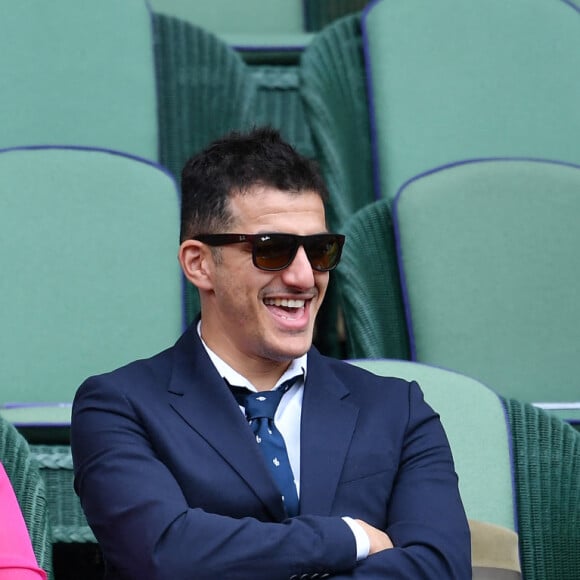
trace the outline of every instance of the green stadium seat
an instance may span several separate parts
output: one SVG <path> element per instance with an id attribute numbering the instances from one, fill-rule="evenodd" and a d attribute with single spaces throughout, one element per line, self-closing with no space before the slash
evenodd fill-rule
<path id="1" fill-rule="evenodd" d="M 394 229 L 388 200 L 379 200 L 360 209 L 343 227 L 346 239 L 340 264 L 334 273 L 345 327 L 347 358 L 379 358 L 410 359 L 410 352 L 399 272 L 396 256 Z"/>
<path id="2" fill-rule="evenodd" d="M 503 156 L 545 158 L 580 163 L 580 109 L 577 104 L 580 90 L 580 15 L 578 8 L 567 2 L 539 0 L 487 0 L 483 2 L 466 2 L 462 0 L 383 0 L 370 5 L 363 20 L 373 126 L 375 160 L 379 176 L 380 197 L 392 200 L 403 183 L 419 173 L 460 159 Z"/>
<path id="3" fill-rule="evenodd" d="M 0 148 L 41 144 L 75 145 L 115 149 L 153 160 L 158 158 L 156 87 L 151 16 L 145 0 L 122 1 L 108 0 L 86 3 L 70 0 L 47 2 L 39 0 L 3 2 L 0 20 L 0 68 L 2 72 L 0 83 Z"/>
<path id="4" fill-rule="evenodd" d="M 394 219 L 413 359 L 463 372 L 492 386 L 504 396 L 559 409 L 571 420 L 580 420 L 580 360 L 577 353 L 580 340 L 580 271 L 577 266 L 580 237 L 577 218 L 580 213 L 580 166 L 538 160 L 496 159 L 464 162 L 441 168 L 411 180 L 400 191 L 394 203 Z"/>
<path id="5" fill-rule="evenodd" d="M 0 238 L 4 257 L 0 288 L 3 306 L 0 346 L 3 355 L 0 363 L 1 413 L 21 425 L 51 423 L 68 424 L 72 399 L 77 387 L 88 375 L 108 371 L 134 359 L 151 355 L 173 343 L 183 329 L 182 278 L 176 257 L 179 225 L 179 202 L 175 182 L 166 172 L 150 162 L 111 151 L 56 147 L 39 147 L 0 150 Z"/>
<path id="6" fill-rule="evenodd" d="M 62 544 L 96 542 L 72 488 L 72 460 L 68 443 L 71 403 L 77 387 L 90 374 L 105 372 L 133 360 L 153 354 L 175 342 L 183 327 L 183 283 L 176 257 L 179 225 L 179 197 L 173 178 L 163 169 L 148 161 L 108 150 L 65 147 L 36 147 L 0 150 L 0 215 L 2 252 L 5 257 L 0 285 L 3 307 L 0 347 L 1 421 L 13 423 L 31 441 L 30 454 L 41 470 L 49 511 L 52 542 Z"/>
<path id="7" fill-rule="evenodd" d="M 580 505 L 580 433 L 568 424 L 541 409 L 514 399 L 506 399 L 505 404 L 511 426 L 516 496 L 518 508 L 518 526 L 523 577 L 527 580 L 571 580 L 580 577 L 580 527 L 579 523 Z"/>
<path id="8" fill-rule="evenodd" d="M 365 74 L 359 16 L 355 15 L 343 18 L 322 30 L 303 53 L 300 67 L 301 79 L 301 90 L 307 121 L 311 129 L 315 153 L 324 176 L 330 197 L 327 211 L 330 228 L 340 231 L 352 214 L 375 199 L 373 186 L 372 159 Z"/>

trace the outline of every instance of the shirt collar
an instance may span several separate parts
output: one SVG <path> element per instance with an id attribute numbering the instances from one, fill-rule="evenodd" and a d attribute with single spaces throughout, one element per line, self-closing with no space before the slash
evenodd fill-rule
<path id="1" fill-rule="evenodd" d="M 256 387 L 246 378 L 240 374 L 208 347 L 201 336 L 201 319 L 197 325 L 197 332 L 204 347 L 213 364 L 220 375 L 230 384 L 248 388 L 250 390 L 257 392 Z M 307 352 L 305 354 L 293 360 L 287 369 L 276 383 L 274 389 L 287 380 L 296 376 L 302 375 L 302 385 L 306 379 L 307 367 Z"/>

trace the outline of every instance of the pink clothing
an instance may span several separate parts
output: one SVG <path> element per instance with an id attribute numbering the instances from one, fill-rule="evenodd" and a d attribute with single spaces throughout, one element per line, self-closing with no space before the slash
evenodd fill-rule
<path id="1" fill-rule="evenodd" d="M 2 465 L 0 463 L 0 580 L 46 580 L 47 576 L 45 572 L 39 568 L 33 551 L 31 541 L 21 511 L 9 479 Z"/>

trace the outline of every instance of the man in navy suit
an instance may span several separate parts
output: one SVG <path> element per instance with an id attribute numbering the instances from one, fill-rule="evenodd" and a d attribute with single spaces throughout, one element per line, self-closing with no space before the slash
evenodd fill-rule
<path id="1" fill-rule="evenodd" d="M 137 361 L 110 373 L 87 379 L 75 397 L 71 432 L 77 494 L 104 554 L 108 579 L 209 579 L 280 580 L 303 578 L 404 579 L 466 579 L 471 577 L 469 533 L 449 446 L 437 414 L 424 402 L 419 385 L 394 378 L 381 378 L 347 363 L 322 356 L 312 344 L 315 321 L 327 288 L 330 272 L 339 262 L 344 237 L 327 231 L 324 207 L 326 190 L 317 169 L 270 129 L 257 129 L 247 134 L 230 134 L 187 162 L 183 172 L 180 262 L 185 277 L 199 289 L 202 313 L 173 347 L 149 359 Z M 249 400 L 237 398 L 242 386 L 260 403 L 277 394 L 280 400 L 273 419 L 251 417 Z M 279 446 L 272 460 L 261 452 L 275 439 Z M 284 481 L 277 479 L 282 472 L 291 476 Z"/>

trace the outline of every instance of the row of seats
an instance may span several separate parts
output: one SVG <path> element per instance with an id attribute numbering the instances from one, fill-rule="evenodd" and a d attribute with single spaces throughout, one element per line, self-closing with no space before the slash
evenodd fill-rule
<path id="1" fill-rule="evenodd" d="M 329 296 L 331 308 L 319 333 L 331 335 L 336 331 L 339 298 L 346 325 L 348 356 L 378 372 L 418 379 L 449 432 L 469 516 L 519 531 L 522 565 L 526 578 L 571 578 L 579 576 L 578 529 L 570 515 L 578 512 L 579 435 L 568 425 L 521 401 L 575 402 L 575 389 L 566 381 L 566 391 L 525 389 L 538 374 L 519 336 L 515 353 L 511 325 L 503 348 L 498 334 L 487 341 L 508 358 L 478 367 L 495 373 L 486 377 L 463 359 L 445 361 L 440 350 L 473 306 L 461 280 L 492 302 L 499 287 L 481 288 L 473 273 L 497 282 L 492 260 L 508 257 L 497 227 L 515 241 L 516 225 L 527 224 L 532 231 L 519 243 L 554 281 L 554 254 L 570 243 L 562 257 L 573 265 L 574 242 L 570 236 L 576 178 L 575 160 L 548 148 L 532 155 L 552 160 L 544 162 L 522 160 L 533 154 L 515 146 L 491 150 L 517 133 L 508 126 L 512 116 L 524 127 L 541 117 L 547 94 L 532 87 L 525 100 L 544 94 L 538 108 L 515 107 L 498 122 L 481 107 L 483 133 L 495 134 L 488 149 L 468 148 L 476 134 L 461 115 L 455 118 L 465 95 L 478 95 L 480 106 L 493 99 L 479 75 L 468 75 L 475 88 L 451 91 L 427 106 L 439 87 L 458 86 L 442 82 L 445 58 L 437 70 L 427 58 L 417 69 L 404 33 L 423 35 L 454 24 L 467 48 L 478 46 L 461 26 L 460 15 L 485 30 L 501 17 L 513 25 L 493 34 L 494 47 L 534 22 L 536 43 L 534 62 L 558 44 L 558 59 L 574 53 L 578 13 L 570 3 L 553 0 L 516 0 L 503 17 L 497 0 L 462 7 L 458 1 L 440 0 L 435 10 L 448 17 L 431 20 L 432 5 L 414 0 L 382 0 L 360 14 L 340 20 L 315 36 L 298 65 L 278 69 L 249 67 L 235 50 L 211 34 L 179 18 L 149 11 L 143 2 L 102 2 L 81 11 L 62 0 L 63 11 L 31 2 L 19 3 L 20 13 L 0 20 L 0 42 L 9 41 L 0 58 L 9 82 L 0 93 L 4 141 L 0 152 L 2 240 L 7 255 L 14 256 L 0 282 L 6 313 L 2 342 L 3 400 L 27 403 L 2 412 L 16 423 L 67 425 L 71 395 L 84 377 L 156 351 L 170 343 L 197 311 L 195 292 L 183 285 L 175 257 L 179 200 L 175 180 L 186 157 L 226 131 L 287 116 L 279 107 L 266 115 L 264 88 L 267 84 L 291 100 L 294 127 L 283 127 L 320 160 L 332 196 L 328 208 L 330 227 L 346 232 L 349 239 Z M 90 541 L 92 537 L 70 487 L 70 456 L 65 446 L 34 445 L 33 450 L 46 474 L 67 473 L 47 489 L 55 541 Z M 574 129 L 578 114 L 569 106 L 577 87 L 572 74 L 562 86 L 550 75 L 551 105 Z M 546 231 L 546 199 L 559 208 L 560 235 L 535 239 L 532 234 Z M 417 44 L 417 55 L 426 58 L 438 47 L 454 63 L 453 30 L 444 28 L 450 43 Z M 539 40 L 545 29 L 537 23 L 553 10 L 566 18 L 544 24 L 548 31 L 557 26 L 558 38 Z M 517 286 L 525 312 L 544 313 L 545 300 L 535 301 L 522 293 L 525 286 Z M 528 366 L 522 391 L 514 392 L 514 360 Z M 490 40 L 484 33 L 479 53 L 464 54 L 466 63 L 481 63 Z M 492 259 L 467 243 L 494 241 Z M 443 338 L 429 335 L 441 320 L 454 326 Z M 477 184 L 475 211 L 460 201 Z M 444 273 L 442 258 L 462 249 L 469 259 L 457 256 Z M 573 306 L 567 295 L 549 306 L 565 306 L 572 322 Z M 393 45 L 383 46 L 382 31 L 399 32 Z M 458 343 L 467 350 L 474 337 L 470 326 Z M 486 312 L 478 312 L 479 326 L 495 330 Z M 532 223 L 519 212 L 522 205 L 537 209 Z M 578 286 L 570 267 L 564 290 L 571 292 Z M 559 358 L 570 377 L 574 377 L 573 359 Z M 429 71 L 436 77 L 426 91 L 420 77 Z M 509 214 L 496 210 L 514 191 Z M 42 22 L 28 33 L 18 26 L 23 21 Z M 97 22 L 106 23 L 108 35 L 93 33 Z M 567 183 L 561 203 L 553 184 Z M 557 346 L 550 319 L 545 324 L 548 338 Z M 495 61 L 486 65 L 486 79 L 494 79 Z M 451 106 L 447 117 L 437 117 L 447 98 Z M 458 302 L 465 308 L 459 313 L 442 312 Z M 475 379 L 433 367 L 457 368 Z M 436 138 L 453 121 L 454 134 Z M 543 71 L 528 67 L 541 85 Z M 495 193 L 493 207 L 484 203 L 490 190 Z M 474 268 L 460 276 L 460 265 L 467 262 Z M 573 349 L 575 328 L 569 325 L 569 346 Z M 467 156 L 486 158 L 476 162 L 461 162 Z M 511 61 L 498 47 L 496 59 Z M 501 399 L 476 378 L 505 395 Z M 503 271 L 515 272 L 504 260 Z M 577 147 L 569 138 L 566 151 Z M 514 160 L 489 160 L 504 155 Z"/>
<path id="2" fill-rule="evenodd" d="M 578 178 L 580 159 L 580 110 L 577 105 L 580 80 L 580 10 L 570 2 L 537 0 L 490 1 L 473 3 L 450 0 L 438 2 L 385 0 L 371 4 L 361 17 L 346 18 L 328 27 L 307 47 L 302 62 L 303 93 L 314 140 L 332 195 L 330 218 L 348 237 L 336 284 L 345 321 L 348 357 L 406 358 L 457 370 L 481 379 L 505 396 L 542 404 L 567 419 L 580 422 L 580 359 L 575 355 L 580 338 L 580 307 L 574 297 L 580 285 L 574 254 L 580 240 L 572 222 L 578 210 Z"/>
<path id="3" fill-rule="evenodd" d="M 141 344 L 128 349 L 120 347 L 130 330 L 119 329 L 109 345 L 92 344 L 90 335 L 109 335 L 119 312 L 124 312 L 127 320 L 145 303 L 154 303 L 152 293 L 159 285 L 142 284 L 129 309 L 122 305 L 121 291 L 106 316 L 101 315 L 98 327 L 91 318 L 116 288 L 139 278 L 130 267 L 131 250 L 126 250 L 126 269 L 108 265 L 99 228 L 109 228 L 110 244 L 130 242 L 122 237 L 139 227 L 137 216 L 147 225 L 147 215 L 157 218 L 178 210 L 178 194 L 166 174 L 152 181 L 166 197 L 153 199 L 152 188 L 139 186 L 157 162 L 177 179 L 185 159 L 228 130 L 266 123 L 280 126 L 303 153 L 314 154 L 309 129 L 300 101 L 297 66 L 249 67 L 230 46 L 202 28 L 163 12 L 151 12 L 144 0 L 119 4 L 109 0 L 80 9 L 76 2 L 64 0 L 50 6 L 33 1 L 7 5 L 0 23 L 0 62 L 5 73 L 0 94 L 0 118 L 3 128 L 0 144 L 4 176 L 1 219 L 7 220 L 5 247 L 12 257 L 1 285 L 6 304 L 11 304 L 0 342 L 8 355 L 0 368 L 4 388 L 3 403 L 47 402 L 51 406 L 12 406 L 4 411 L 17 421 L 39 421 L 49 413 L 55 423 L 67 422 L 68 408 L 54 403 L 69 402 L 83 374 L 105 370 L 137 355 L 144 356 L 170 341 L 182 327 L 176 320 L 192 321 L 199 308 L 197 293 L 189 284 L 178 294 L 174 289 L 182 284 L 173 255 L 157 274 L 174 269 L 177 276 L 166 283 L 173 291 L 166 324 L 173 332 L 148 323 L 151 311 L 142 320 L 151 332 L 139 332 Z M 55 261 L 24 270 L 20 267 L 35 250 L 29 232 L 35 229 Z M 175 218 L 154 232 L 166 241 L 155 246 L 160 251 L 176 241 L 167 232 L 177 230 Z M 88 260 L 78 259 L 71 247 L 82 244 L 75 235 L 92 230 L 90 237 L 82 236 Z M 88 224 L 90 213 L 83 213 L 82 196 L 92 203 L 90 214 L 112 217 Z M 108 287 L 93 284 L 98 271 L 107 271 Z M 320 328 L 319 337 L 333 336 L 334 328 Z M 33 366 L 25 364 L 33 351 L 38 363 Z M 170 5 L 158 2 L 155 8 L 169 12 Z M 86 308 L 86 298 L 92 293 L 92 309 Z M 95 265 L 89 272 L 76 264 Z M 45 182 L 42 191 L 37 191 L 36 183 Z M 64 362 L 54 366 L 60 352 Z M 77 324 L 77 316 L 83 316 L 83 326 Z M 52 335 L 49 349 L 43 342 Z"/>
<path id="4" fill-rule="evenodd" d="M 347 335 L 346 355 L 375 372 L 419 380 L 427 399 L 439 410 L 453 450 L 468 516 L 498 523 L 498 515 L 479 511 L 503 505 L 507 515 L 509 502 L 502 502 L 502 454 L 508 441 L 513 486 L 503 485 L 514 493 L 521 571 L 526 580 L 580 577 L 578 518 L 580 514 L 580 433 L 560 419 L 580 425 L 580 365 L 577 350 L 580 339 L 580 308 L 575 297 L 580 286 L 575 256 L 580 240 L 573 222 L 580 213 L 580 114 L 576 95 L 580 94 L 580 15 L 574 2 L 526 0 L 465 3 L 459 1 L 383 0 L 371 4 L 362 15 L 346 18 L 326 28 L 310 45 L 302 57 L 302 93 L 317 153 L 331 192 L 330 221 L 348 237 L 334 283 Z M 572 455 L 564 459 L 562 441 Z M 556 468 L 567 464 L 566 476 Z M 509 516 L 500 525 L 511 528 Z M 538 457 L 549 458 L 550 468 Z"/>
<path id="5" fill-rule="evenodd" d="M 5 260 L 0 286 L 4 307 L 0 342 L 4 353 L 0 365 L 3 446 L 1 451 L 29 527 L 39 563 L 54 577 L 50 562 L 50 544 L 77 546 L 95 541 L 72 488 L 72 463 L 68 441 L 70 402 L 77 386 L 88 374 L 105 371 L 137 357 L 146 356 L 170 344 L 197 312 L 197 298 L 191 287 L 184 288 L 176 259 L 179 198 L 175 181 L 186 158 L 227 131 L 270 122 L 306 154 L 314 154 L 298 91 L 296 47 L 283 45 L 289 38 L 280 35 L 273 50 L 260 46 L 261 57 L 252 57 L 251 47 L 236 51 L 221 38 L 171 12 L 169 1 L 156 1 L 152 13 L 144 0 L 120 3 L 108 0 L 79 7 L 75 1 L 62 0 L 49 6 L 34 0 L 4 5 L 0 28 L 0 62 L 3 72 L 0 94 L 0 119 L 3 129 L 0 139 L 0 219 Z M 86 577 L 67 556 L 79 551 L 58 549 L 55 566 L 60 578 Z M 4 450 L 28 447 L 9 424 L 14 422 L 31 443 L 30 454 L 15 456 Z M 32 463 L 40 466 L 42 481 L 35 472 L 24 481 L 24 467 Z M 246 64 L 271 58 L 265 67 Z M 309 39 L 300 35 L 300 50 Z"/>

